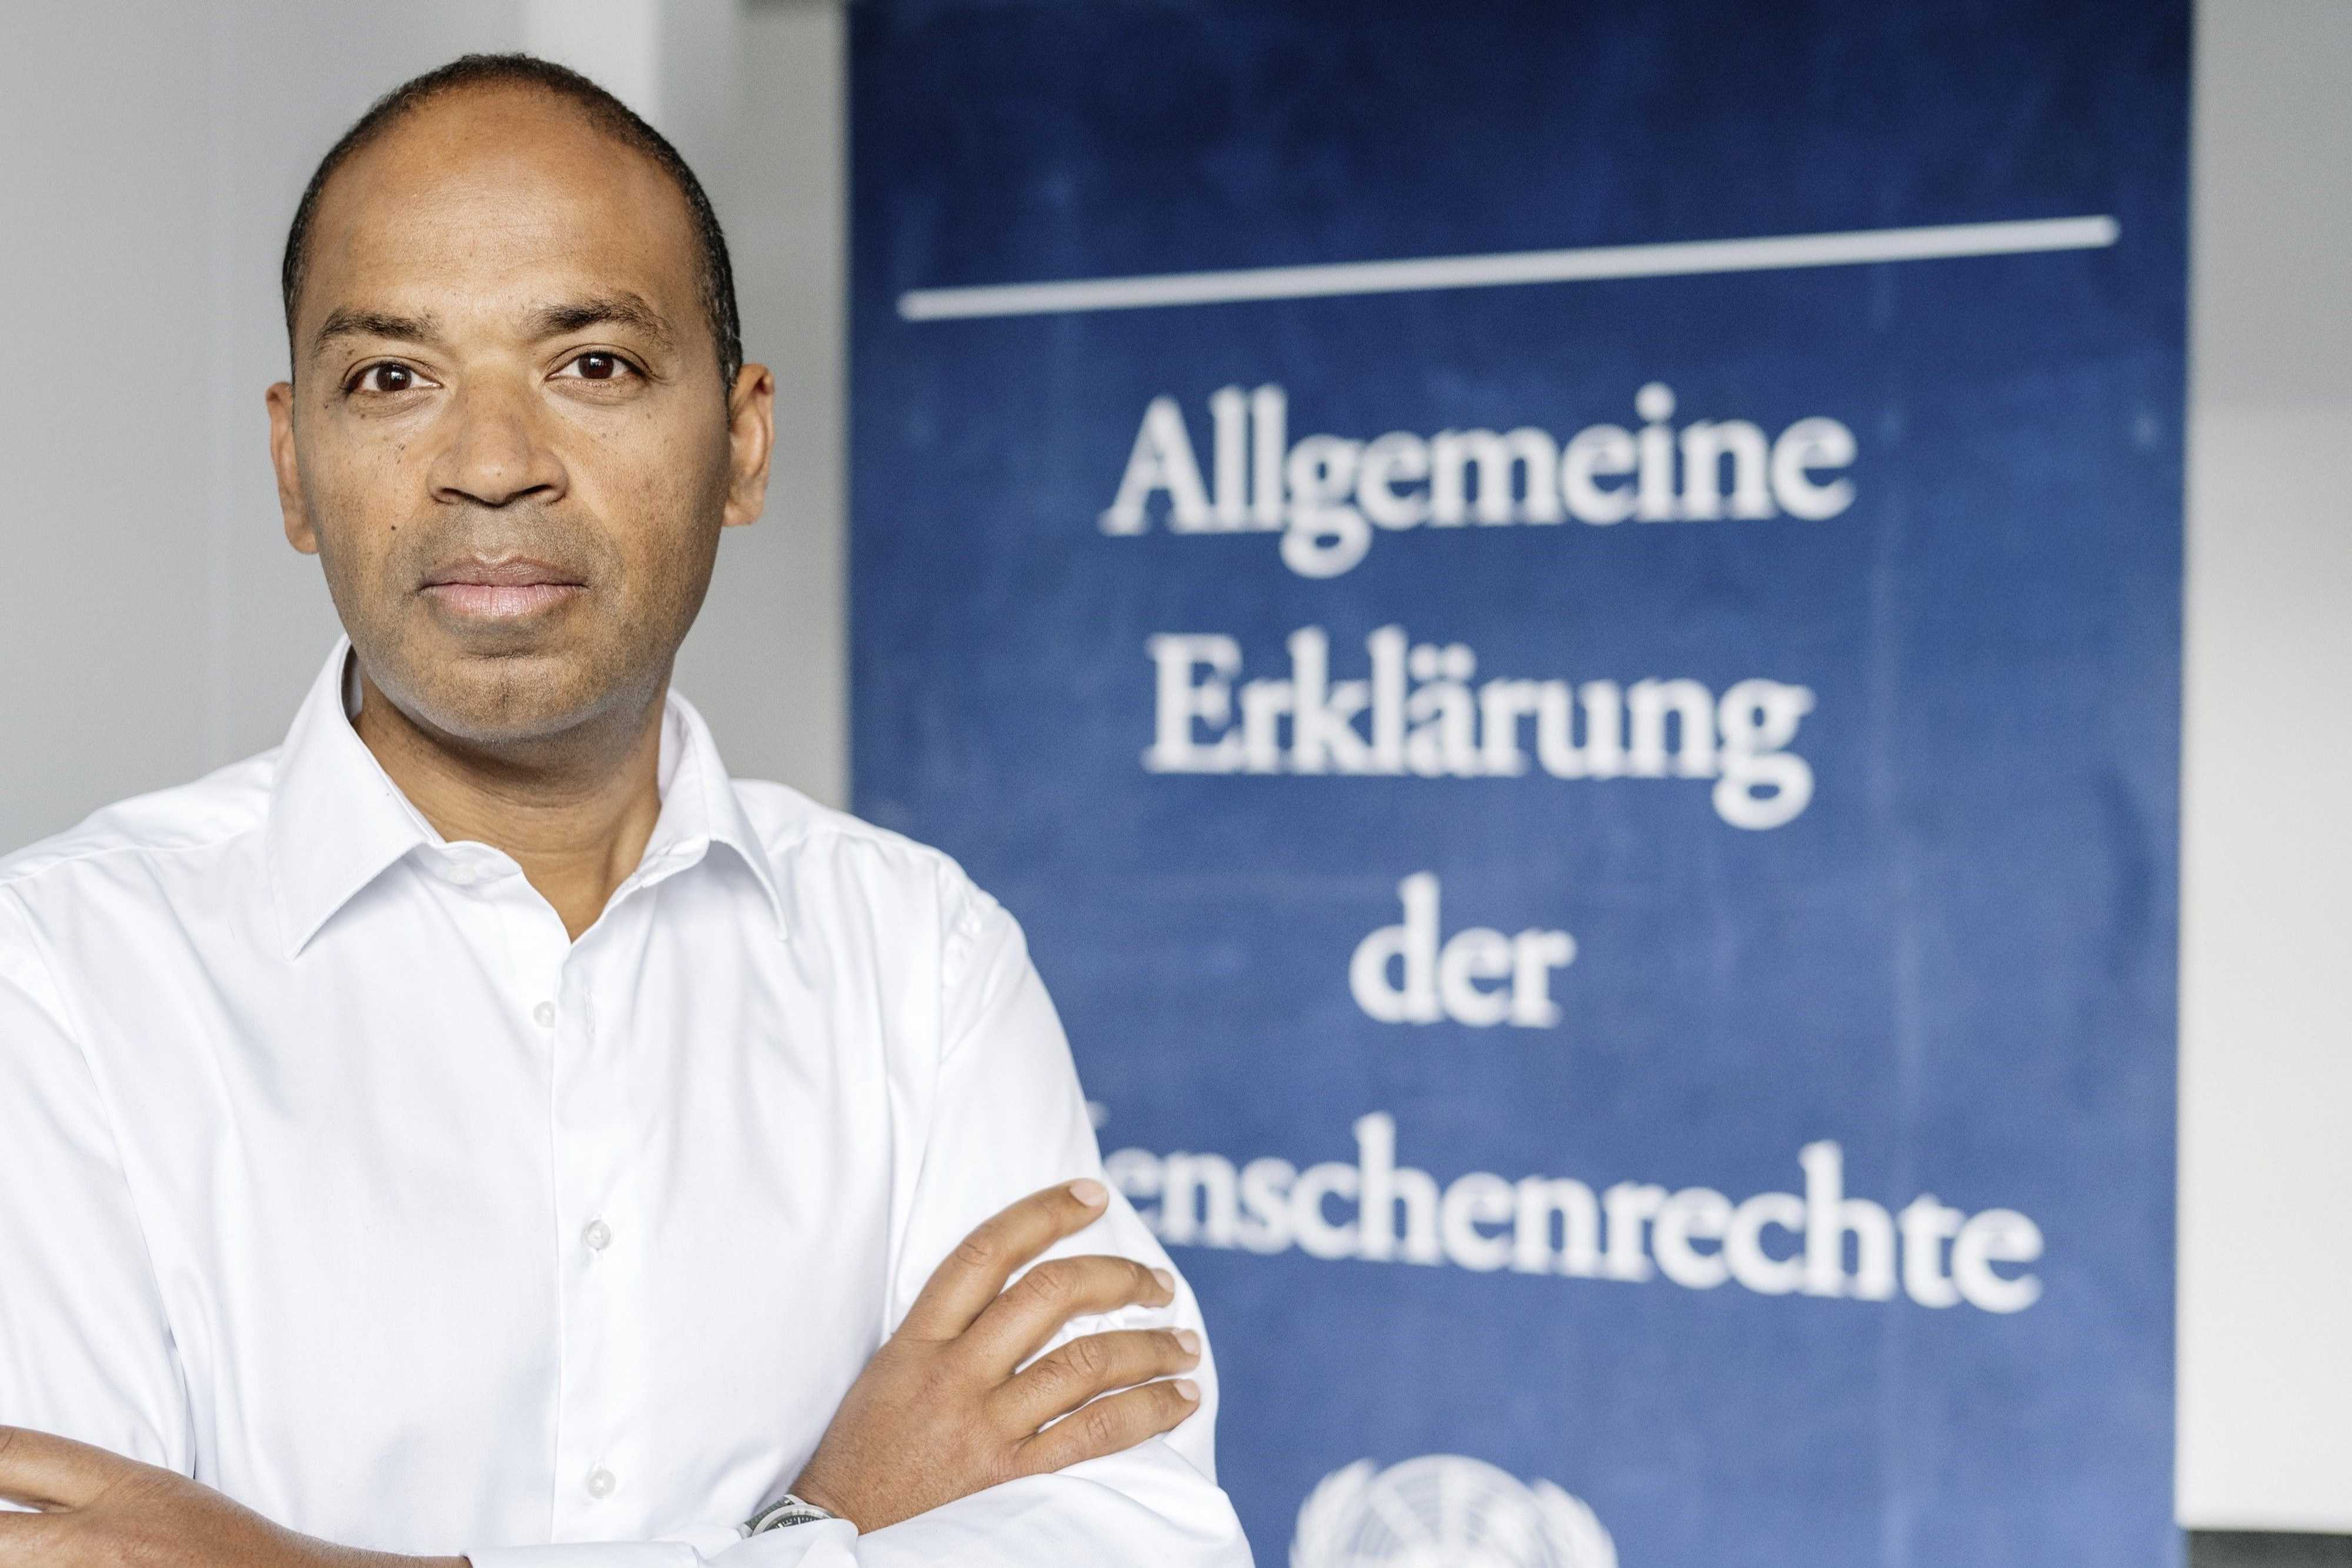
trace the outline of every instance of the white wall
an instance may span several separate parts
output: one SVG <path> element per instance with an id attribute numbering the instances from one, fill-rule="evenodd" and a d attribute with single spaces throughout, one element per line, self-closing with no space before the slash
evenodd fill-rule
<path id="1" fill-rule="evenodd" d="M 2342 0 L 2205 0 L 2197 42 L 2183 896 L 2179 1508 L 2183 1522 L 2200 1528 L 2352 1530 L 2352 6 Z"/>
<path id="2" fill-rule="evenodd" d="M 733 238 L 750 350 L 778 369 L 780 444 L 768 520 L 729 538 L 709 605 L 682 659 L 680 683 L 710 714 L 738 772 L 790 779 L 830 800 L 844 798 L 842 26 L 835 0 L 408 0 L 396 6 L 284 1 L 82 0 L 13 12 L 0 62 L 0 204 L 12 235 L 0 257 L 13 361 L 0 386 L 0 727 L 19 739 L 0 788 L 0 846 L 64 827 L 98 801 L 174 781 L 274 742 L 335 629 L 315 564 L 283 546 L 264 454 L 260 392 L 285 366 L 273 277 L 286 219 L 314 158 L 375 93 L 464 49 L 530 46 L 611 76 L 701 164 Z M 2352 760 L 2352 6 L 2342 0 L 2205 0 L 2199 36 L 2184 925 L 2180 1516 L 2192 1526 L 2352 1529 L 2352 858 L 2344 799 Z"/>

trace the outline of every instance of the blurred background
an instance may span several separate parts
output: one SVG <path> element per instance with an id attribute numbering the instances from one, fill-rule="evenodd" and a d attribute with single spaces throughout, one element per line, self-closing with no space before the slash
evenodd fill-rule
<path id="1" fill-rule="evenodd" d="M 313 563 L 283 545 L 266 456 L 262 392 L 287 362 L 275 278 L 287 218 L 319 154 L 377 94 L 463 51 L 525 49 L 576 66 L 621 95 L 672 138 L 708 183 L 731 239 L 749 353 L 777 371 L 779 447 L 766 521 L 732 534 L 677 679 L 710 718 L 736 773 L 778 779 L 945 842 L 992 885 L 1050 900 L 990 862 L 1012 852 L 921 801 L 990 771 L 853 708 L 853 631 L 866 693 L 921 678 L 926 630 L 956 622 L 893 547 L 919 525 L 861 512 L 859 623 L 852 629 L 853 294 L 859 348 L 861 507 L 924 505 L 877 477 L 901 449 L 956 453 L 956 441 L 889 421 L 979 371 L 1079 350 L 1069 338 L 913 337 L 902 289 L 1181 268 L 1089 267 L 1119 246 L 1074 244 L 1071 266 L 1005 276 L 988 267 L 1058 254 L 1024 237 L 1037 213 L 1007 205 L 1004 235 L 957 232 L 957 193 L 875 161 L 1003 128 L 1015 150 L 1078 140 L 1031 166 L 952 165 L 1052 208 L 1054 191 L 1018 183 L 1052 162 L 1150 157 L 1134 146 L 1093 145 L 1087 103 L 1026 112 L 1055 71 L 1116 81 L 1126 59 L 1099 26 L 1062 57 L 1037 5 L 847 5 L 830 0 L 412 0 L 399 6 L 92 0 L 13 9 L 0 61 L 1 292 L 12 362 L 0 385 L 6 609 L 0 616 L 0 714 L 18 737 L 0 800 L 0 841 L 12 847 L 68 826 L 102 801 L 176 782 L 275 743 L 337 628 Z M 2156 1316 L 2124 1332 L 2170 1368 L 2169 1460 L 2130 1483 L 2166 1488 L 2193 1563 L 2352 1562 L 2352 7 L 2338 0 L 2199 0 L 2189 57 L 2186 422 L 2147 438 L 2185 465 L 2185 566 L 2165 515 L 2147 537 L 2179 585 L 2178 1134 L 2177 1218 L 2177 1320 L 2161 1288 L 2111 1299 Z M 1549 1477 L 1592 1503 L 1626 1562 L 1846 1562 L 2038 1561 L 2032 1533 L 1964 1523 L 2002 1511 L 1989 1493 L 1934 1541 L 1900 1521 L 1898 1466 L 1868 1534 L 1807 1556 L 1801 1508 L 1779 1540 L 1696 1557 L 1635 1551 L 1650 1513 L 1696 1505 L 1639 1497 L 1642 1476 L 1588 1454 L 1588 1474 Z M 1115 1083 L 1104 1140 L 1224 1148 L 1236 1164 L 1266 1147 L 1181 1116 L 1154 1124 L 1157 1076 L 1098 1059 L 1078 1042 L 1090 1092 Z M 1292 1534 L 1299 1486 L 1259 1504 L 1232 1471 L 1275 1449 L 1242 1397 L 1227 1412 L 1226 1469 L 1263 1561 L 1349 1562 Z M 1181 1249 L 1230 1365 L 1238 1338 L 1276 1334 L 1284 1293 Z M 1330 58 L 1272 89 L 1310 102 L 1379 65 L 1381 8 L 1318 12 Z M 1082 1038 L 1108 961 L 1009 894 Z M 1687 1458 L 1660 1486 L 1705 1489 L 1711 1443 L 1762 1441 L 1664 1402 L 1637 1416 Z M 1120 430 L 1066 536 L 1092 549 L 1144 400 L 1102 415 Z M 1181 402 L 1205 466 L 1219 368 L 1138 380 Z M 1098 9 L 1209 16 L 1207 57 L 1248 64 L 1262 41 L 1231 7 Z M 1978 6 L 1895 6 L 1952 26 L 1955 70 L 1982 69 Z M 2023 1517 L 2107 1483 L 2097 1464 L 2044 1477 Z M 1367 1436 L 1357 1451 L 1302 1457 L 1302 1474 L 1416 1454 Z M 2048 5 L 2091 33 L 2141 8 Z M 1729 218 L 1717 230 L 1610 235 L 1614 244 L 1759 232 Z M 1577 1411 L 1512 1411 L 1496 1427 L 1578 1426 Z M 1492 1458 L 1533 1484 L 1526 1430 Z M 1551 428 L 1633 417 L 1629 380 L 1610 406 Z M 1386 428 L 1301 413 L 1293 432 Z M 1554 1294 L 1506 1313 L 1575 1313 L 1578 1296 Z M 1488 6 L 1541 33 L 1553 8 Z M 1306 257 L 1276 248 L 1267 261 L 1385 259 L 1377 249 Z M 1934 1351 L 1873 1339 L 1865 1354 L 1933 1360 Z M 1297 370 L 1261 364 L 1231 371 L 1245 388 Z M 1864 1406 L 1900 1399 L 1901 1380 L 1853 1393 Z M 1331 1113 L 1343 1156 L 1349 1123 L 1377 1094 Z M 959 75 L 941 60 L 977 48 L 987 70 Z M 1051 497 L 1055 431 L 1034 433 Z M 1789 1345 L 1760 1329 L 1748 1351 L 1767 1359 Z M 1676 68 L 1675 28 L 1645 57 Z M 1786 23 L 1833 32 L 1834 6 Z M 1577 926 L 1589 965 L 1602 915 Z M 2044 1223 L 2053 1260 L 2077 1240 Z M 2169 712 L 2150 742 L 2170 758 Z M 1958 1363 L 1999 1368 L 1999 1346 Z M 2091 1520 L 2113 1500 L 2076 1496 Z"/>

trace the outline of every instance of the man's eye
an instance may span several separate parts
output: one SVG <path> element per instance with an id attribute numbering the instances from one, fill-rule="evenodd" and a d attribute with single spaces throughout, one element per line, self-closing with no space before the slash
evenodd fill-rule
<path id="1" fill-rule="evenodd" d="M 394 363 L 386 362 L 372 365 L 363 370 L 352 384 L 353 390 L 382 393 L 396 393 L 413 390 L 424 384 L 424 379 L 411 368 Z"/>
<path id="2" fill-rule="evenodd" d="M 576 357 L 557 372 L 561 376 L 570 376 L 591 381 L 612 381 L 623 379 L 636 373 L 635 367 L 616 354 L 604 351 L 591 351 Z"/>

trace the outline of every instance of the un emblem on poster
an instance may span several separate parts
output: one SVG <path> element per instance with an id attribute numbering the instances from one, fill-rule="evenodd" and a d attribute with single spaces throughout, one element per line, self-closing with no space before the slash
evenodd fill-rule
<path id="1" fill-rule="evenodd" d="M 1407 1460 L 1383 1470 L 1367 1458 L 1342 1468 L 1318 1484 L 1301 1508 L 1290 1557 L 1291 1568 L 1617 1568 L 1613 1540 L 1586 1504 L 1548 1480 L 1520 1481 L 1491 1464 L 1460 1456 L 1431 1455 Z"/>

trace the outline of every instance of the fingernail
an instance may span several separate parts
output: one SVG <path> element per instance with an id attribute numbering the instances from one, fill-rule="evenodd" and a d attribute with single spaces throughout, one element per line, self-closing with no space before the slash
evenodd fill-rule
<path id="1" fill-rule="evenodd" d="M 1199 1385 L 1192 1379 L 1173 1379 L 1173 1386 L 1178 1395 L 1188 1403 L 1197 1403 L 1200 1397 Z"/>
<path id="2" fill-rule="evenodd" d="M 1202 1344 L 1199 1334 L 1188 1329 L 1177 1330 L 1174 1336 L 1181 1349 L 1188 1355 L 1198 1357 Z"/>
<path id="3" fill-rule="evenodd" d="M 1103 1184 L 1091 1178 L 1080 1178 L 1070 1183 L 1067 1189 L 1073 1197 L 1087 1207 L 1100 1207 L 1108 1202 L 1108 1193 Z"/>
<path id="4" fill-rule="evenodd" d="M 1169 1270 L 1155 1268 L 1150 1270 L 1154 1278 L 1163 1290 L 1173 1292 L 1175 1284 L 1174 1275 Z"/>

